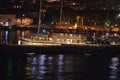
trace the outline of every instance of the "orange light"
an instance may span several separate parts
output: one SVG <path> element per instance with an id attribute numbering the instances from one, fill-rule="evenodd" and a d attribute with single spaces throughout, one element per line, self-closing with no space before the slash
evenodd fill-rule
<path id="1" fill-rule="evenodd" d="M 112 31 L 117 32 L 119 31 L 119 28 L 112 28 Z"/>

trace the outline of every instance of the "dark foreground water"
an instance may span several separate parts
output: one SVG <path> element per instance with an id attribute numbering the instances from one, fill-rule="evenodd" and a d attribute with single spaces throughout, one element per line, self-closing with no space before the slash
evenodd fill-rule
<path id="1" fill-rule="evenodd" d="M 93 51 L 93 49 L 91 48 L 89 48 L 83 51 L 79 48 L 78 49 L 74 51 L 74 47 L 73 49 L 72 47 L 73 51 L 68 52 L 64 50 L 62 52 L 62 49 L 60 47 L 61 51 L 59 52 L 60 53 L 56 52 L 56 49 L 52 49 L 51 52 L 47 52 L 47 48 L 46 47 L 46 51 L 38 53 L 33 51 L 28 53 L 29 52 L 17 51 L 13 49 L 15 48 L 12 48 L 14 52 L 13 53 L 9 51 L 10 47 L 7 52 L 5 48 L 5 51 L 1 52 L 0 53 L 0 62 L 1 72 L 0 70 L 1 75 L 0 80 L 120 80 L 120 57 L 119 55 L 120 53 L 116 53 L 107 51 Z M 69 50 L 69 46 L 68 49 L 66 48 L 68 50 Z M 111 49 L 110 51 L 112 51 Z M 114 55 L 115 54 L 117 55 Z"/>

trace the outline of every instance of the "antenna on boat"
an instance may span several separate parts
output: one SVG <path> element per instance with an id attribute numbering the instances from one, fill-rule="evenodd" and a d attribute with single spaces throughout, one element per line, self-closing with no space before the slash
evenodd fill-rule
<path id="1" fill-rule="evenodd" d="M 60 0 L 60 26 L 62 22 L 62 18 L 63 6 L 63 0 Z"/>
<path id="2" fill-rule="evenodd" d="M 39 35 L 41 24 L 41 12 L 42 4 L 42 0 L 40 0 L 39 13 L 38 12 L 39 17 L 38 22 L 38 32 L 37 33 L 39 37 Z"/>

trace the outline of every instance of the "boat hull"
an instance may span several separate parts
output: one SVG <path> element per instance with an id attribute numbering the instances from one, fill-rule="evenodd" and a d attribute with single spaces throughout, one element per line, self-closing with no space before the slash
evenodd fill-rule
<path id="1" fill-rule="evenodd" d="M 56 45 L 60 45 L 62 44 L 49 42 L 41 41 L 37 42 L 35 41 L 23 39 L 20 39 L 21 45 L 39 45 L 43 46 L 48 45 L 49 46 L 50 45 L 51 46 Z"/>
<path id="2" fill-rule="evenodd" d="M 37 45 L 46 46 L 44 45 L 48 46 L 46 45 L 50 46 L 54 46 L 57 45 L 55 46 L 62 45 L 82 45 L 87 43 L 85 42 L 75 42 L 77 41 L 73 42 L 65 42 L 53 41 L 55 42 L 51 41 L 36 41 L 29 39 L 21 39 L 20 41 L 21 43 L 19 44 L 24 45 Z"/>

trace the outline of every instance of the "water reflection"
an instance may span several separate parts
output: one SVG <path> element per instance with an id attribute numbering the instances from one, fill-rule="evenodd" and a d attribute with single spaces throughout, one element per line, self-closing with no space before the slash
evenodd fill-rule
<path id="1" fill-rule="evenodd" d="M 13 62 L 11 57 L 8 57 L 7 66 L 7 75 L 6 80 L 12 80 L 13 78 L 11 77 L 13 77 L 12 73 L 13 75 Z"/>
<path id="2" fill-rule="evenodd" d="M 45 66 L 46 55 L 41 55 L 39 56 L 39 60 L 38 71 L 39 69 L 37 79 L 44 80 L 46 71 L 46 64 Z"/>
<path id="3" fill-rule="evenodd" d="M 63 80 L 63 68 L 64 62 L 63 64 L 64 56 L 65 55 L 58 55 L 58 71 L 57 76 L 57 80 Z"/>
<path id="4" fill-rule="evenodd" d="M 29 80 L 79 80 L 81 76 L 82 77 L 83 77 L 87 78 L 85 74 L 88 74 L 90 68 L 88 67 L 91 66 L 87 64 L 86 60 L 89 61 L 88 58 L 92 56 L 89 56 L 85 57 L 87 56 L 73 55 L 64 55 L 62 54 L 54 55 L 38 54 L 40 55 L 28 56 L 27 57 L 27 62 L 25 67 L 26 67 L 25 75 L 26 73 L 25 79 L 27 80 L 31 79 Z M 84 73 L 84 74 L 81 73 L 85 72 Z M 86 66 L 87 65 L 89 66 Z"/>
<path id="5" fill-rule="evenodd" d="M 17 41 L 16 37 L 16 33 L 15 35 L 16 31 L 11 31 L 5 30 L 1 30 L 0 33 L 0 37 L 1 35 L 0 39 L 0 43 L 3 44 L 13 44 L 13 41 L 14 43 L 16 39 Z"/>
<path id="6" fill-rule="evenodd" d="M 31 31 L 29 30 L 0 30 L 0 44 L 18 44 L 18 41 L 20 37 L 25 37 L 29 35 Z"/>
<path id="7" fill-rule="evenodd" d="M 118 80 L 120 79 L 119 76 L 119 57 L 115 57 L 93 56 L 94 55 L 88 56 L 84 55 L 64 54 L 51 54 L 53 53 L 48 54 L 44 54 L 30 53 L 26 53 L 24 57 L 22 55 L 16 58 L 16 56 L 8 57 L 6 63 L 7 61 L 7 71 L 6 80 L 42 80 Z M 15 60 L 17 61 L 14 61 Z M 107 71 L 108 70 L 110 71 Z"/>
<path id="8" fill-rule="evenodd" d="M 110 72 L 110 80 L 119 80 L 120 79 L 119 76 L 119 68 L 120 64 L 119 66 L 120 62 L 119 64 L 119 58 L 117 57 L 112 57 L 111 59 L 111 63 L 109 67 L 110 67 L 111 71 Z"/>
<path id="9" fill-rule="evenodd" d="M 25 79 L 30 80 L 28 79 L 35 80 L 48 80 L 46 79 L 50 80 L 48 79 L 52 80 L 50 79 L 57 80 L 65 80 L 63 79 L 64 67 L 64 55 L 51 55 L 53 56 L 49 55 L 41 54 L 42 55 L 31 56 L 27 56 L 27 59 L 25 69 L 26 70 L 25 73 L 26 77 L 25 75 Z"/>
<path id="10" fill-rule="evenodd" d="M 5 31 L 5 39 L 7 45 L 8 43 L 8 31 Z"/>

